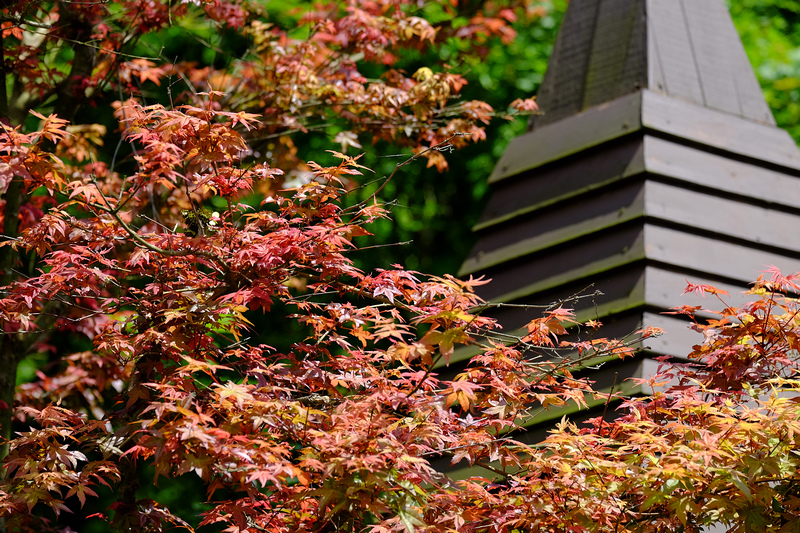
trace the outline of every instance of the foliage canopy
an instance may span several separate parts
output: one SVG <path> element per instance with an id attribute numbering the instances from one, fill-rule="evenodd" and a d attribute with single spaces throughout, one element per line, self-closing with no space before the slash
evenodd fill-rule
<path id="1" fill-rule="evenodd" d="M 516 441 L 515 433 L 536 410 L 597 399 L 615 401 L 572 372 L 600 358 L 633 356 L 635 342 L 600 338 L 567 341 L 568 328 L 584 329 L 564 307 L 544 308 L 520 335 L 501 333 L 472 289 L 484 281 L 429 276 L 397 266 L 364 273 L 352 261 L 372 223 L 388 215 L 379 198 L 394 172 L 367 195 L 352 200 L 367 167 L 347 149 L 380 142 L 412 150 L 405 162 L 447 166 L 443 151 L 481 139 L 495 111 L 486 102 L 458 100 L 465 78 L 437 64 L 420 65 L 409 74 L 394 67 L 401 56 L 445 47 L 479 55 L 489 38 L 510 43 L 514 19 L 541 15 L 541 6 L 515 2 L 354 1 L 290 9 L 217 0 L 182 2 L 131 0 L 120 2 L 3 2 L 0 159 L 3 219 L 0 378 L 1 437 L 0 517 L 5 531 L 61 530 L 86 518 L 116 531 L 221 530 L 233 532 L 286 531 L 692 531 L 720 521 L 739 531 L 797 531 L 800 512 L 797 486 L 800 409 L 796 400 L 798 323 L 797 278 L 773 271 L 753 286 L 754 303 L 724 311 L 694 326 L 706 335 L 685 364 L 664 363 L 648 397 L 623 399 L 623 416 L 578 427 L 565 420 L 538 446 Z M 190 479 L 207 503 L 199 518 L 183 515 L 145 490 L 151 484 Z M 169 39 L 206 39 L 216 31 L 236 58 L 189 50 L 184 58 L 170 61 Z M 340 149 L 303 162 L 292 133 L 326 132 Z M 481 467 L 485 475 L 456 481 L 431 466 L 440 457 Z M 46 359 L 35 379 L 13 390 L 20 360 L 33 353 Z M 258 310 L 273 317 L 274 346 L 251 341 Z M 448 370 L 456 349 L 473 350 L 467 366 Z M 532 100 L 519 99 L 504 114 L 535 112 Z M 724 299 L 713 287 L 691 285 L 689 289 Z"/>

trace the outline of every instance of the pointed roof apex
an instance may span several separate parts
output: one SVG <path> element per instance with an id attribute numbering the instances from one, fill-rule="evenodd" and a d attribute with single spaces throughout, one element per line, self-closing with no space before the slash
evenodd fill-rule
<path id="1" fill-rule="evenodd" d="M 544 114 L 533 118 L 528 128 L 534 129 L 637 91 L 645 89 L 771 126 L 775 123 L 723 0 L 570 0 L 538 98 L 538 103 Z"/>

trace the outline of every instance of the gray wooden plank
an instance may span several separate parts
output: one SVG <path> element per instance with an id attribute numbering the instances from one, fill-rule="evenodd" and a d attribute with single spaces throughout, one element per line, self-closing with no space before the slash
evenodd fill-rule
<path id="1" fill-rule="evenodd" d="M 699 78 L 705 106 L 711 108 L 737 115 L 741 114 L 732 69 L 738 68 L 751 69 L 749 62 L 738 64 L 733 54 L 733 45 L 738 44 L 738 36 L 726 32 L 725 22 L 730 21 L 727 12 L 720 12 L 718 0 L 679 0 L 683 10 L 687 28 L 689 42 Z"/>
<path id="2" fill-rule="evenodd" d="M 752 281 L 757 274 L 773 265 L 788 273 L 800 271 L 800 259 L 779 253 L 755 250 L 748 246 L 723 241 L 709 236 L 694 234 L 684 231 L 647 223 L 644 227 L 644 248 L 647 259 L 660 262 L 679 269 L 692 270 L 716 279 L 721 278 L 746 283 Z"/>
<path id="3" fill-rule="evenodd" d="M 631 22 L 633 25 L 630 37 L 629 49 L 626 60 L 625 69 L 626 76 L 623 80 L 623 90 L 620 94 L 626 94 L 629 90 L 639 90 L 648 87 L 649 51 L 647 32 L 647 26 L 644 22 L 646 19 L 646 2 L 643 0 L 638 0 L 636 9 L 632 13 L 633 18 Z"/>
<path id="4" fill-rule="evenodd" d="M 691 351 L 693 345 L 700 344 L 703 340 L 702 334 L 690 329 L 686 320 L 653 312 L 645 312 L 642 316 L 643 325 L 664 329 L 664 335 L 647 339 L 644 343 L 648 352 L 660 355 L 667 355 L 684 359 Z M 644 367 L 640 371 L 640 376 L 643 377 L 652 375 L 657 365 Z"/>
<path id="5" fill-rule="evenodd" d="M 720 310 L 728 306 L 740 306 L 754 299 L 752 295 L 745 294 L 749 287 L 748 283 L 734 284 L 678 269 L 674 270 L 669 270 L 660 265 L 650 265 L 646 267 L 644 274 L 644 299 L 648 308 L 664 309 L 665 310 L 684 305 L 699 306 L 707 310 Z M 696 284 L 710 285 L 728 292 L 728 296 L 723 296 L 724 303 L 716 297 L 710 294 L 700 295 L 695 292 L 683 294 L 689 282 Z M 752 280 L 756 279 L 758 272 L 752 272 Z"/>
<path id="6" fill-rule="evenodd" d="M 690 141 L 704 144 L 742 156 L 794 169 L 800 170 L 800 150 L 787 132 L 781 129 L 673 98 L 645 89 L 642 93 L 642 122 L 645 127 Z"/>
<path id="7" fill-rule="evenodd" d="M 740 107 L 744 116 L 768 125 L 776 125 L 775 119 L 770 108 L 763 96 L 762 90 L 752 70 L 739 72 L 734 75 L 733 83 L 736 85 L 738 94 L 740 101 Z"/>
<path id="8" fill-rule="evenodd" d="M 793 213 L 771 209 L 736 199 L 698 192 L 667 184 L 650 181 L 645 184 L 645 212 L 648 218 L 690 226 L 699 230 L 716 233 L 718 240 L 734 240 L 751 241 L 754 255 L 759 247 L 768 246 L 800 254 L 800 210 Z M 795 184 L 795 195 L 800 187 L 800 180 Z"/>
<path id="9" fill-rule="evenodd" d="M 644 171 L 644 158 L 641 138 L 631 135 L 605 144 L 597 149 L 582 152 L 579 157 L 567 158 L 557 162 L 497 183 L 492 187 L 493 193 L 489 200 L 479 223 L 474 227 L 477 231 L 492 225 L 507 223 L 528 213 L 555 205 L 573 202 L 578 195 L 594 194 L 626 176 L 635 175 Z"/>
<path id="10" fill-rule="evenodd" d="M 681 0 L 685 15 L 687 26 L 706 106 L 715 109 L 769 124 L 774 124 L 774 120 L 769 110 L 738 35 L 726 7 L 721 0 Z"/>
<path id="11" fill-rule="evenodd" d="M 650 86 L 651 90 L 689 101 L 699 105 L 704 105 L 703 95 L 690 43 L 689 33 L 680 3 L 676 0 L 648 0 L 647 7 L 648 38 L 650 42 L 649 50 L 656 53 L 656 58 L 650 58 L 650 69 L 658 67 L 659 76 L 650 75 L 650 79 L 656 83 Z"/>
<path id="12" fill-rule="evenodd" d="M 644 151 L 645 167 L 648 172 L 684 181 L 699 186 L 718 189 L 728 194 L 742 195 L 757 201 L 776 204 L 775 207 L 800 209 L 800 178 L 797 171 L 790 173 L 783 172 L 751 162 L 739 161 L 725 156 L 650 135 L 645 135 L 644 140 Z"/>

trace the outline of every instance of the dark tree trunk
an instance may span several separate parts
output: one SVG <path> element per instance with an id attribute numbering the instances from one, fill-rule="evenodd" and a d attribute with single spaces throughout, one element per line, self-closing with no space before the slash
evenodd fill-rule
<path id="1" fill-rule="evenodd" d="M 21 352 L 13 334 L 3 333 L 0 337 L 0 464 L 9 453 L 9 441 L 12 435 L 11 427 L 16 379 L 18 364 L 21 358 Z M 19 223 L 18 216 L 23 194 L 21 178 L 14 178 L 10 184 L 4 196 L 5 200 L 4 212 L 3 233 L 5 239 L 14 238 L 18 235 Z M 13 272 L 18 255 L 13 247 L 7 245 L 0 247 L 0 287 L 4 287 L 10 284 L 13 278 Z M 5 532 L 4 520 L 0 519 L 0 532 Z M 5 469 L 0 468 L 0 480 L 5 479 Z"/>
<path id="2" fill-rule="evenodd" d="M 0 451 L 0 462 L 8 455 L 8 446 L 7 442 L 11 435 L 11 418 L 17 367 L 20 359 L 20 354 L 13 335 L 5 333 L 0 336 L 0 400 L 6 405 L 0 405 Z M 18 235 L 19 223 L 18 215 L 22 199 L 22 178 L 14 178 L 9 185 L 5 195 L 3 233 L 4 239 L 13 239 Z M 18 254 L 13 247 L 7 245 L 0 247 L 0 287 L 4 287 L 10 284 L 13 278 L 13 272 Z"/>

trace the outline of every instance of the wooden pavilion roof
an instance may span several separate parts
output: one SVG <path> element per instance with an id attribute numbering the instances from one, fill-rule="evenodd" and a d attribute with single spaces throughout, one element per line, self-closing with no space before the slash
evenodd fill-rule
<path id="1" fill-rule="evenodd" d="M 698 297 L 680 297 L 687 280 L 716 285 L 731 291 L 730 304 L 742 303 L 749 282 L 772 264 L 787 272 L 800 270 L 800 150 L 787 132 L 776 127 L 723 0 L 571 0 L 538 99 L 543 114 L 532 119 L 528 132 L 513 140 L 490 176 L 490 200 L 475 230 L 479 241 L 462 267 L 461 275 L 485 275 L 493 280 L 480 294 L 491 301 L 540 304 L 561 300 L 591 285 L 605 294 L 578 304 L 581 317 L 606 322 L 604 336 L 623 335 L 646 325 L 665 327 L 669 334 L 649 341 L 638 361 L 607 365 L 592 375 L 609 382 L 649 373 L 653 354 L 685 355 L 700 339 L 680 320 L 662 313 L 675 305 L 715 305 Z M 508 331 L 518 328 L 531 319 L 530 312 L 507 307 L 494 313 Z"/>

